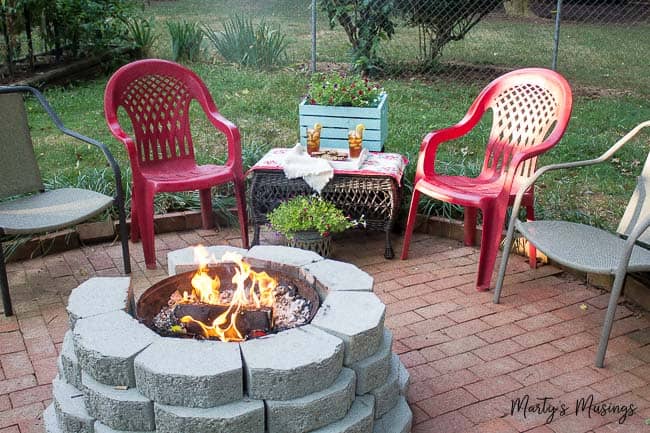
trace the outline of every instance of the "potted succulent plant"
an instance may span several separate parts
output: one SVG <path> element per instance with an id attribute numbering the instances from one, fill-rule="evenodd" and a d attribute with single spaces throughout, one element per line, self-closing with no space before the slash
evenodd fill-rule
<path id="1" fill-rule="evenodd" d="M 317 196 L 297 196 L 281 204 L 267 215 L 271 228 L 286 237 L 288 246 L 310 250 L 316 252 L 324 257 L 329 257 L 331 253 L 331 234 L 351 228 L 364 223 L 363 218 L 359 220 L 352 220 L 344 215 L 340 209 L 336 208 L 334 204 Z"/>
<path id="2" fill-rule="evenodd" d="M 345 75 L 337 73 L 313 74 L 308 89 L 308 93 L 299 106 L 299 120 L 301 144 L 306 145 L 306 129 L 317 123 L 322 124 L 321 147 L 348 148 L 347 136 L 348 130 L 354 129 L 357 124 L 364 124 L 366 128 L 363 145 L 371 151 L 381 151 L 387 136 L 387 130 L 388 96 L 382 87 L 357 74 Z"/>

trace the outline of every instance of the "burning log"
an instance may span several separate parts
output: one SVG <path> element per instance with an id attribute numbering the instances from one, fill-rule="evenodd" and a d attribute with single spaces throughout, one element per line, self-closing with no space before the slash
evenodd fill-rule
<path id="1" fill-rule="evenodd" d="M 273 313 L 272 308 L 266 307 L 257 308 L 253 309 L 244 307 L 236 315 L 234 322 L 241 335 L 246 338 L 251 337 L 257 337 L 268 334 L 273 328 Z M 219 304 L 214 305 L 212 304 L 196 303 L 194 304 L 178 304 L 174 307 L 173 314 L 179 320 L 183 317 L 188 316 L 210 327 L 215 319 L 227 311 L 230 306 Z M 191 334 L 202 335 L 204 334 L 200 324 L 189 322 L 184 324 L 187 332 Z"/>

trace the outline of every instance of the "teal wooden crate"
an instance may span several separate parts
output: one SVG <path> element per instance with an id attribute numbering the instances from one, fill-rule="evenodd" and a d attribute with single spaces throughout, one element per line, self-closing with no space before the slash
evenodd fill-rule
<path id="1" fill-rule="evenodd" d="M 388 132 L 387 118 L 388 110 L 388 94 L 381 94 L 379 106 L 370 108 L 362 107 L 348 107 L 313 105 L 308 104 L 303 100 L 299 106 L 299 118 L 300 140 L 301 144 L 306 145 L 306 128 L 312 128 L 315 123 L 321 123 L 323 127 L 321 131 L 321 147 L 334 148 L 348 148 L 347 134 L 349 130 L 353 130 L 360 123 L 364 124 L 365 128 L 363 139 L 363 147 L 373 151 L 382 151 Z"/>

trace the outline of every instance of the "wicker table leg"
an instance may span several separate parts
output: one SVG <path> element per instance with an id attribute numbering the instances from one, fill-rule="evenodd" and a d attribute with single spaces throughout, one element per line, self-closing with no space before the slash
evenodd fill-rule
<path id="1" fill-rule="evenodd" d="M 258 224 L 254 224 L 253 229 L 253 239 L 251 244 L 251 248 L 253 246 L 259 245 L 260 231 L 260 225 Z"/>
<path id="2" fill-rule="evenodd" d="M 392 246 L 390 234 L 391 230 L 387 228 L 385 232 L 386 236 L 385 248 L 384 257 L 387 259 L 393 259 L 394 257 L 394 252 Z"/>

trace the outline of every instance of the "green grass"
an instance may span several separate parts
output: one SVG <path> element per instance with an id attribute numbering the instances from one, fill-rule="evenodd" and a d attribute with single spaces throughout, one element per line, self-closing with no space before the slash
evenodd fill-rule
<path id="1" fill-rule="evenodd" d="M 162 33 L 155 52 L 159 57 L 170 58 L 171 52 L 164 22 L 169 19 L 195 20 L 218 30 L 226 19 L 236 14 L 264 18 L 268 24 L 281 24 L 288 38 L 291 66 L 265 73 L 221 63 L 212 51 L 202 62 L 188 65 L 206 82 L 221 113 L 240 127 L 246 165 L 251 165 L 270 147 L 289 146 L 298 141 L 298 103 L 305 93 L 309 77 L 298 65 L 306 63 L 309 56 L 309 10 L 304 1 L 288 0 L 270 2 L 227 0 L 188 0 L 180 2 L 156 2 L 147 11 L 154 15 L 157 31 Z M 560 58 L 560 68 L 577 90 L 572 119 L 564 138 L 556 148 L 540 158 L 540 165 L 597 156 L 637 123 L 650 118 L 649 77 L 640 67 L 650 48 L 640 43 L 642 27 L 567 26 L 563 26 L 563 54 Z M 542 181 L 538 196 L 538 216 L 562 217 L 612 228 L 620 216 L 648 151 L 647 134 L 621 152 L 620 161 L 581 171 L 553 174 Z M 427 132 L 459 122 L 483 85 L 437 80 L 424 76 L 411 79 L 381 79 L 382 83 L 390 95 L 388 151 L 406 154 L 411 161 L 406 173 L 406 187 L 410 187 L 420 142 Z M 544 66 L 549 64 L 551 38 L 547 26 L 490 21 L 483 23 L 464 41 L 452 44 L 445 54 L 446 59 L 478 64 Z M 124 169 L 129 166 L 124 150 L 108 131 L 103 118 L 103 92 L 108 76 L 66 87 L 48 89 L 46 95 L 67 126 L 107 143 Z M 37 114 L 32 125 L 38 155 L 46 179 L 55 175 L 73 177 L 105 166 L 102 155 L 97 151 L 60 136 L 42 114 Z M 454 173 L 475 174 L 482 162 L 484 139 L 489 134 L 490 122 L 484 121 L 467 138 L 440 146 L 438 168 Z M 193 131 L 199 162 L 218 162 L 223 160 L 223 141 L 194 106 Z M 319 60 L 346 61 L 347 46 L 340 30 L 330 30 L 322 18 L 319 24 Z M 401 43 L 407 53 L 406 33 L 413 30 L 399 28 L 396 40 L 384 46 L 387 54 Z M 435 204 L 426 207 L 437 215 L 457 216 L 455 209 Z M 579 89 L 583 85 L 626 91 L 585 92 Z M 619 62 L 625 64 L 623 69 L 614 69 Z M 603 68 L 609 71 L 607 78 L 600 72 Z"/>

